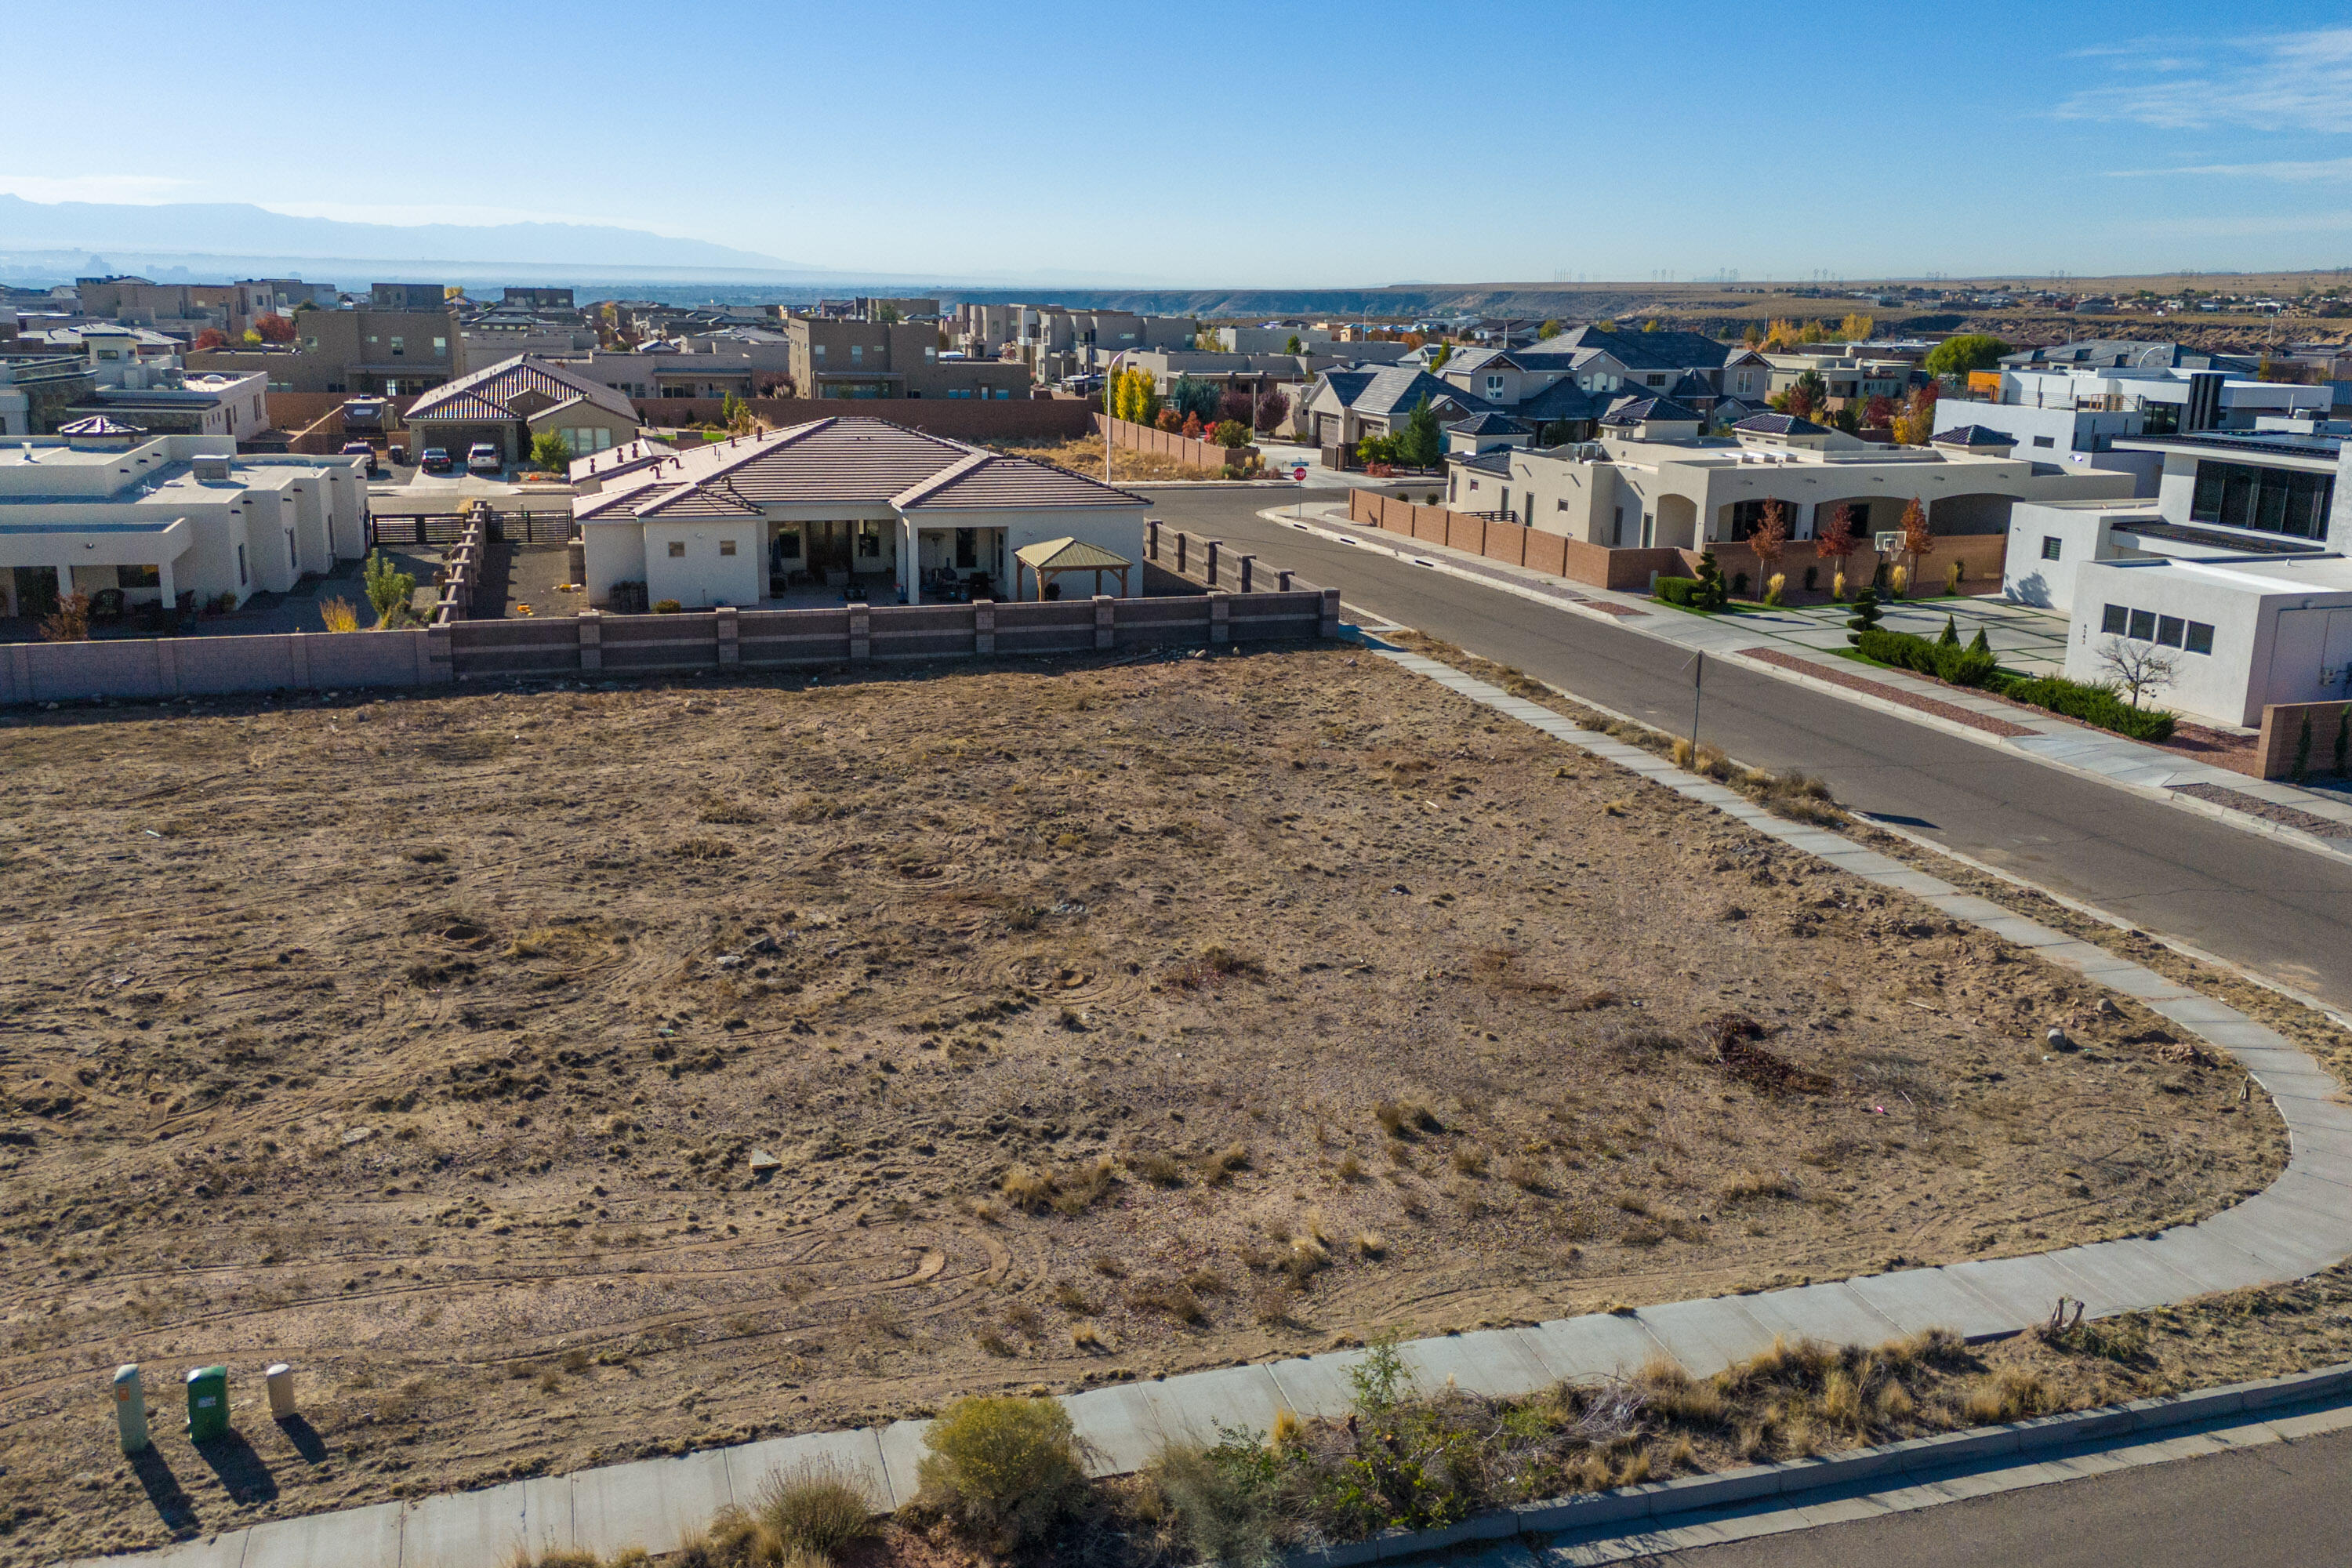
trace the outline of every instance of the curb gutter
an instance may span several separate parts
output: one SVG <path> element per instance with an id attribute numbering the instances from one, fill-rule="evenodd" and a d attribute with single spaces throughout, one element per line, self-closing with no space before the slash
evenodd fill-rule
<path id="1" fill-rule="evenodd" d="M 2088 1440 L 2139 1434 L 2352 1393 L 2352 1363 L 2295 1374 L 1867 1447 L 1818 1458 L 1788 1461 L 1540 1501 L 1477 1516 L 1449 1527 L 1418 1531 L 1393 1530 L 1364 1541 L 1287 1554 L 1286 1568 L 1344 1568 L 1416 1556 L 1466 1543 L 1535 1537 L 1672 1516 L 1772 1497 L 1792 1497 L 1863 1479 L 1925 1471 L 1995 1457 L 2032 1454 Z"/>

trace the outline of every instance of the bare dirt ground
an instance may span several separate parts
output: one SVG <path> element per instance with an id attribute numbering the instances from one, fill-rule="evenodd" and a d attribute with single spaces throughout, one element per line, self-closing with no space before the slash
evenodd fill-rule
<path id="1" fill-rule="evenodd" d="M 1117 484 L 1220 479 L 1223 470 L 1186 463 L 1160 453 L 1120 447 L 1113 455 L 1113 479 Z M 1092 478 L 1100 479 L 1104 470 L 1103 439 L 1097 435 L 1070 440 L 1053 442 L 1027 441 L 991 443 L 994 449 L 1060 467 Z"/>
<path id="2" fill-rule="evenodd" d="M 2095 988 L 1349 650 L 1127 663 L 969 667 L 889 678 L 46 712 L 0 723 L 0 1563 L 14 1563 L 644 1454 L 924 1413 L 958 1393 L 1054 1387 L 1291 1353 L 1385 1327 L 1423 1333 L 2116 1236 L 2211 1212 L 2281 1168 L 2284 1135 L 2231 1070 Z M 198 1452 L 178 1434 L 177 1373 L 228 1363 L 240 1441 Z M 149 1367 L 156 1457 L 134 1470 L 112 1447 L 107 1377 L 131 1360 Z M 288 1436 L 259 1405 L 262 1364 L 299 1366 L 309 1429 Z M 2083 1048 L 2047 1052 L 2052 1022 Z"/>

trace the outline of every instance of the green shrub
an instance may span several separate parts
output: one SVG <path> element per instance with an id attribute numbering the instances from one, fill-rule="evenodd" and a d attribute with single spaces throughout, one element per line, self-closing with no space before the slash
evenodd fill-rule
<path id="1" fill-rule="evenodd" d="M 1175 1560 L 1233 1568 L 1268 1568 L 1279 1559 L 1274 1537 L 1276 1490 L 1280 1465 L 1276 1454 L 1258 1434 L 1221 1429 L 1222 1441 L 1214 1447 L 1181 1440 L 1165 1444 L 1142 1468 L 1160 1534 Z"/>
<path id="2" fill-rule="evenodd" d="M 665 599 L 655 602 L 651 606 L 652 613 L 667 615 L 682 613 L 682 606 L 679 601 L 673 599 Z"/>
<path id="3" fill-rule="evenodd" d="M 1877 594 L 1874 585 L 1865 585 L 1856 595 L 1853 603 L 1853 615 L 1846 623 L 1850 634 L 1849 642 L 1859 647 L 1861 636 L 1876 628 L 1882 617 Z"/>
<path id="4" fill-rule="evenodd" d="M 1729 592 L 1714 552 L 1710 549 L 1702 551 L 1693 596 L 1693 607 L 1718 613 L 1728 605 Z"/>
<path id="5" fill-rule="evenodd" d="M 2112 686 L 2084 684 L 2060 677 L 2014 678 L 1994 685 L 2000 695 L 2118 732 L 2136 740 L 2159 742 L 2171 737 L 2176 724 L 2176 715 L 2164 710 L 2134 708 L 2125 701 Z"/>
<path id="6" fill-rule="evenodd" d="M 1052 1398 L 975 1397 L 959 1400 L 932 1422 L 924 1438 L 929 1450 L 918 1469 L 924 1501 L 992 1550 L 1006 1552 L 1041 1539 L 1076 1501 L 1086 1482 L 1068 1414 Z"/>
<path id="7" fill-rule="evenodd" d="M 1664 603 L 1695 608 L 1699 584 L 1695 578 L 1662 575 L 1655 581 L 1654 596 Z"/>
<path id="8" fill-rule="evenodd" d="M 1937 642 L 1912 635 L 1874 628 L 1854 633 L 1856 649 L 1874 661 L 1926 674 L 1956 685 L 1976 688 L 1988 685 L 1997 671 L 1997 661 L 1991 653 L 1961 647 L 1955 634 L 1948 642 Z"/>
<path id="9" fill-rule="evenodd" d="M 828 1558 L 871 1530 L 875 1506 L 862 1483 L 832 1466 L 804 1464 L 790 1471 L 772 1473 L 757 1493 L 753 1517 L 785 1548 Z"/>

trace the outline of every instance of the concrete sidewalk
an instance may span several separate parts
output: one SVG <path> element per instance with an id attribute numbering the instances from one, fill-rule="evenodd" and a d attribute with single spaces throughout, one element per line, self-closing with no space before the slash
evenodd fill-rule
<path id="1" fill-rule="evenodd" d="M 1742 796 L 1432 659 L 1387 649 L 1381 655 L 1459 695 L 1693 799 L 1870 882 L 1906 893 L 2138 1000 L 2189 1032 L 2231 1052 L 2273 1098 L 2292 1134 L 2289 1167 L 2264 1193 L 2196 1225 L 2044 1254 L 1915 1269 L 1738 1297 L 1708 1299 L 1412 1342 L 1401 1348 L 1418 1385 L 1507 1396 L 1629 1372 L 1661 1352 L 1702 1375 L 1767 1349 L 1779 1335 L 1869 1344 L 1940 1326 L 1974 1337 L 2020 1331 L 2045 1320 L 2062 1294 L 2100 1316 L 2305 1276 L 2352 1255 L 2352 1113 L 2335 1078 L 2288 1040 L 2231 1009 L 2092 944 L 2063 935 L 1831 832 L 1774 817 Z M 810 1458 L 828 1459 L 865 1479 L 877 1505 L 896 1508 L 914 1495 L 925 1423 L 905 1420 L 884 1427 L 806 1435 L 251 1527 L 152 1552 L 102 1562 L 194 1568 L 291 1568 L 328 1563 L 367 1568 L 497 1568 L 518 1548 L 667 1552 L 726 1504 L 749 1501 L 770 1470 Z M 1280 1410 L 1336 1417 L 1349 1409 L 1348 1373 L 1362 1352 L 1337 1352 L 1120 1384 L 1061 1397 L 1101 1474 L 1133 1469 L 1169 1436 L 1215 1439 L 1218 1426 L 1266 1429 Z"/>
<path id="2" fill-rule="evenodd" d="M 1782 679 L 1801 680 L 1826 693 L 1986 744 L 2000 746 L 2238 827 L 2352 859 L 2352 801 L 2334 793 L 2262 780 L 1980 692 L 1954 688 L 1911 673 L 1857 663 L 1826 649 L 1843 643 L 1843 633 L 1827 636 L 1818 608 L 1712 616 L 1684 612 L 1641 595 L 1601 589 L 1349 521 L 1344 505 L 1313 502 L 1262 511 L 1265 519 L 1339 539 L 1595 618 Z M 1937 635 L 1947 614 L 1960 621 L 1964 636 L 1983 621 L 1997 649 L 2008 643 L 2027 668 L 2051 662 L 2044 638 L 1976 607 L 1992 601 L 1940 600 L 1908 603 L 1888 619 L 1896 629 Z M 2010 734 L 1835 684 L 1858 677 L 1917 700 L 1965 710 Z M 1771 663 L 1750 656 L 1761 647 L 1780 657 Z"/>

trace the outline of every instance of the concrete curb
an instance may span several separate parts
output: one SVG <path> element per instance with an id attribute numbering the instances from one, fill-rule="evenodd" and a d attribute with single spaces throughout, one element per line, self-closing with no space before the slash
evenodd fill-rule
<path id="1" fill-rule="evenodd" d="M 2273 838 L 2306 853 L 2316 853 L 2352 865 L 2352 853 L 2315 836 L 2160 786 L 2126 783 L 2107 774 L 2011 743 L 2010 740 L 1943 717 L 1842 687 L 1822 679 L 1747 658 L 1738 652 L 1717 651 L 1713 654 L 1747 670 L 2033 762 L 2097 784 L 2196 815 L 2234 829 Z M 1260 512 L 1261 519 L 1338 542 L 1382 552 L 1402 563 L 1420 565 L 1458 579 L 1681 647 L 1686 646 L 1588 605 L 1543 593 L 1536 586 L 1504 581 L 1462 569 L 1445 559 L 1336 531 L 1325 521 Z"/>
<path id="2" fill-rule="evenodd" d="M 2352 1394 L 2352 1363 L 2286 1376 L 1865 1447 L 1815 1458 L 1788 1461 L 1533 1502 L 1426 1531 L 1390 1531 L 1368 1540 L 1286 1555 L 1286 1568 L 1348 1568 L 1427 1554 L 1467 1542 L 1546 1536 L 1591 1527 L 1620 1525 L 1773 1497 L 1790 1498 L 1864 1479 L 1912 1474 L 1996 1457 L 2028 1456 L 2084 1441 L 2160 1431 L 2224 1416 Z"/>

